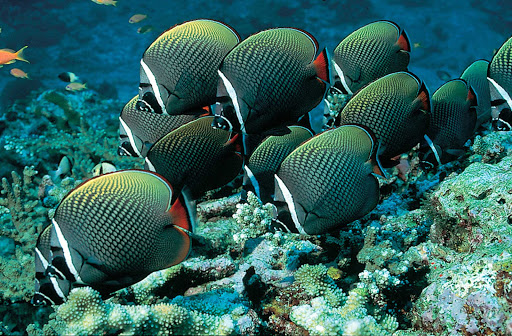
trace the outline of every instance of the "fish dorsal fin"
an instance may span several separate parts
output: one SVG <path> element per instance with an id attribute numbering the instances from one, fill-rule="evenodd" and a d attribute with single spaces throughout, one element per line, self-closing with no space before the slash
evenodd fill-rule
<path id="1" fill-rule="evenodd" d="M 0 51 L 10 52 L 11 53 L 15 53 L 16 51 L 12 49 L 4 48 L 2 49 L 0 49 Z"/>
<path id="2" fill-rule="evenodd" d="M 323 81 L 329 85 L 330 85 L 331 81 L 330 68 L 330 58 L 328 53 L 326 49 L 324 48 L 320 53 L 313 63 L 315 67 L 317 76 L 319 78 Z"/>
<path id="3" fill-rule="evenodd" d="M 196 225 L 197 220 L 196 207 L 195 203 L 190 195 L 191 195 L 190 191 L 185 187 L 184 187 L 179 197 L 174 203 L 169 211 L 171 215 L 174 226 L 180 229 L 183 229 L 190 232 L 194 232 Z"/>

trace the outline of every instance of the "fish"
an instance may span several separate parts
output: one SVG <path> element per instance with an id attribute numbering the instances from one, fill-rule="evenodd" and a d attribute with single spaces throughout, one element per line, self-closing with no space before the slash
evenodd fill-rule
<path id="1" fill-rule="evenodd" d="M 113 172 L 117 171 L 117 169 L 112 163 L 105 161 L 103 162 L 102 162 L 93 167 L 92 172 L 93 177 L 97 176 Z"/>
<path id="2" fill-rule="evenodd" d="M 407 34 L 400 26 L 393 22 L 389 21 L 377 21 L 364 26 L 351 33 L 338 44 L 334 50 L 332 58 L 334 71 L 334 86 L 339 89 L 342 93 L 349 94 L 353 94 L 364 86 L 377 79 L 391 73 L 402 71 L 407 71 L 410 57 L 411 44 Z"/>
<path id="3" fill-rule="evenodd" d="M 443 80 L 444 81 L 448 81 L 453 78 L 447 71 L 443 70 L 437 70 L 436 73 L 439 79 Z"/>
<path id="4" fill-rule="evenodd" d="M 71 83 L 80 81 L 79 77 L 75 74 L 71 72 L 63 72 L 58 75 L 58 78 L 65 82 Z"/>
<path id="5" fill-rule="evenodd" d="M 482 59 L 475 61 L 464 70 L 460 77 L 460 78 L 464 80 L 472 87 L 478 98 L 478 106 L 476 107 L 477 117 L 477 121 L 475 127 L 474 132 L 484 123 L 491 120 L 491 101 L 489 85 L 487 78 L 487 73 L 490 62 L 487 60 Z"/>
<path id="6" fill-rule="evenodd" d="M 118 1 L 112 0 L 90 0 L 93 1 L 95 3 L 103 5 L 109 5 L 116 6 L 116 5 Z"/>
<path id="7" fill-rule="evenodd" d="M 243 40 L 226 55 L 218 71 L 221 80 L 217 92 L 217 104 L 215 108 L 215 122 L 212 126 L 239 133 L 248 134 L 281 135 L 290 132 L 286 126 L 294 123 L 320 103 L 323 99 L 329 79 L 329 57 L 325 49 L 316 57 L 318 42 L 310 33 L 294 28 L 275 28 L 259 32 Z"/>
<path id="8" fill-rule="evenodd" d="M 147 15 L 145 14 L 134 14 L 134 15 L 130 17 L 129 22 L 131 24 L 140 22 L 146 19 L 147 17 Z"/>
<path id="9" fill-rule="evenodd" d="M 71 159 L 66 155 L 63 155 L 61 159 L 58 166 L 57 170 L 53 170 L 48 172 L 48 174 L 51 178 L 53 182 L 56 182 L 60 180 L 61 176 L 65 175 L 71 172 L 73 167 L 73 163 Z"/>
<path id="10" fill-rule="evenodd" d="M 386 75 L 369 84 L 356 93 L 340 113 L 340 125 L 354 124 L 366 126 L 374 132 L 379 145 L 378 158 L 383 165 L 388 167 L 399 163 L 392 158 L 412 149 L 415 145 L 421 142 L 429 124 L 431 109 L 431 104 L 427 87 L 418 77 L 411 73 L 402 71 Z"/>
<path id="11" fill-rule="evenodd" d="M 285 231 L 311 235 L 322 234 L 337 229 L 365 215 L 375 208 L 378 203 L 380 195 L 379 184 L 375 173 L 383 174 L 375 159 L 377 146 L 374 136 L 369 128 L 353 125 L 344 125 L 337 128 L 323 132 L 310 139 L 298 147 L 285 158 L 275 175 L 275 190 L 274 203 L 277 209 L 276 227 L 280 228 Z"/>
<path id="12" fill-rule="evenodd" d="M 140 107 L 157 114 L 174 115 L 196 113 L 203 107 L 214 104 L 218 80 L 217 70 L 223 58 L 240 40 L 238 33 L 231 27 L 219 21 L 201 19 L 186 22 L 177 25 L 164 32 L 144 51 L 141 61 L 139 93 Z"/>
<path id="13" fill-rule="evenodd" d="M 71 84 L 66 85 L 66 90 L 71 91 L 81 91 L 85 89 L 87 89 L 86 83 L 75 82 L 69 83 Z"/>
<path id="14" fill-rule="evenodd" d="M 155 143 L 149 150 L 145 159 L 145 169 L 156 172 L 166 178 L 177 191 L 187 187 L 193 199 L 199 198 L 204 192 L 224 186 L 236 177 L 243 168 L 243 159 L 241 155 L 241 142 L 237 134 L 231 139 L 231 132 L 210 127 L 214 116 L 205 116 L 184 125 L 171 132 Z"/>
<path id="15" fill-rule="evenodd" d="M 476 94 L 471 86 L 464 80 L 459 78 L 449 81 L 436 90 L 432 96 L 432 112 L 429 127 L 424 137 L 425 141 L 420 149 L 423 154 L 419 157 L 426 163 L 429 163 L 434 166 L 442 164 L 460 156 L 464 153 L 463 146 L 473 134 L 477 118 L 476 108 L 478 105 Z"/>
<path id="16" fill-rule="evenodd" d="M 11 64 L 18 60 L 30 63 L 27 59 L 24 58 L 23 51 L 29 46 L 25 46 L 16 52 L 14 50 L 10 49 L 0 49 L 0 66 L 2 66 L 5 64 Z"/>
<path id="17" fill-rule="evenodd" d="M 145 34 L 150 32 L 154 30 L 156 28 L 152 25 L 146 25 L 142 26 L 137 29 L 137 33 L 141 34 Z"/>
<path id="18" fill-rule="evenodd" d="M 145 157 L 149 149 L 155 143 L 170 132 L 187 123 L 201 117 L 212 113 L 209 109 L 201 109 L 202 114 L 178 115 L 162 115 L 139 109 L 137 107 L 139 96 L 136 95 L 124 106 L 119 117 L 120 124 L 119 133 L 119 141 L 118 154 L 139 157 Z"/>
<path id="19" fill-rule="evenodd" d="M 56 209 L 50 225 L 40 235 L 35 249 L 36 269 L 36 294 L 33 299 L 34 304 L 59 304 L 65 301 L 68 293 L 73 287 L 90 286 L 105 295 L 139 281 L 151 273 L 177 264 L 186 259 L 191 249 L 190 235 L 193 231 L 196 219 L 195 208 L 190 206 L 186 194 L 181 194 L 175 202 L 171 203 L 174 193 L 173 187 L 161 176 L 153 172 L 138 170 L 121 170 L 92 178 L 81 184 L 66 195 Z"/>
<path id="20" fill-rule="evenodd" d="M 273 201 L 274 189 L 274 176 L 283 160 L 296 148 L 302 143 L 312 137 L 313 133 L 307 128 L 300 126 L 289 126 L 290 133 L 280 136 L 268 136 L 252 153 L 244 166 L 244 177 L 243 188 L 245 192 L 252 191 L 264 204 Z"/>
<path id="21" fill-rule="evenodd" d="M 10 74 L 17 78 L 22 78 L 29 79 L 29 77 L 27 73 L 26 72 L 22 70 L 17 68 L 14 68 L 10 70 Z"/>
<path id="22" fill-rule="evenodd" d="M 487 78 L 489 82 L 491 101 L 491 115 L 493 126 L 496 130 L 512 130 L 512 73 L 511 69 L 512 63 L 512 37 L 505 41 L 492 58 L 488 68 Z"/>

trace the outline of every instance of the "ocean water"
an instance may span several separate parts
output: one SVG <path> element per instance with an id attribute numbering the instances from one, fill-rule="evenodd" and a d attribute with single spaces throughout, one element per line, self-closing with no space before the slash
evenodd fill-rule
<path id="1" fill-rule="evenodd" d="M 87 0 L 27 1 L 3 0 L 0 6 L 0 48 L 18 50 L 26 46 L 24 56 L 29 62 L 20 61 L 0 67 L 0 176 L 4 178 L 0 206 L 0 335 L 85 334 L 155 334 L 175 312 L 152 311 L 144 316 L 144 305 L 173 304 L 186 312 L 186 321 L 169 327 L 176 334 L 300 335 L 304 334 L 347 335 L 371 334 L 416 335 L 512 334 L 512 274 L 510 270 L 512 247 L 509 176 L 512 145 L 509 132 L 492 132 L 488 125 L 473 136 L 462 158 L 427 173 L 410 173 L 401 181 L 399 168 L 391 172 L 392 178 L 381 185 L 381 202 L 369 215 L 333 233 L 309 237 L 272 233 L 252 222 L 268 217 L 252 215 L 255 208 L 265 214 L 268 209 L 257 203 L 235 207 L 231 188 L 199 200 L 200 226 L 191 257 L 179 268 L 155 274 L 141 285 L 116 294 L 112 300 L 96 300 L 93 292 L 82 292 L 85 308 L 80 306 L 78 294 L 55 316 L 48 316 L 58 307 L 34 307 L 28 302 L 33 291 L 33 245 L 60 200 L 76 184 L 92 176 L 93 167 L 105 161 L 114 163 L 118 169 L 143 168 L 143 161 L 117 157 L 118 116 L 125 103 L 138 93 L 140 60 L 144 51 L 165 29 L 189 20 L 208 17 L 229 24 L 244 38 L 270 27 L 296 27 L 311 33 L 323 48 L 332 51 L 341 40 L 358 28 L 378 20 L 392 20 L 406 31 L 412 46 L 409 69 L 425 82 L 431 94 L 449 79 L 458 78 L 466 67 L 477 59 L 489 59 L 512 34 L 512 5 L 505 1 L 423 1 L 371 0 L 349 1 L 319 0 L 206 1 L 120 0 L 113 6 Z M 75 161 L 73 169 L 52 185 L 45 185 L 43 176 L 57 169 L 63 155 Z M 87 310 L 96 304 L 109 313 L 118 309 L 131 316 L 123 322 L 103 322 L 101 314 Z M 66 71 L 76 74 L 88 89 L 71 93 L 58 75 Z M 16 78 L 9 72 L 15 68 L 23 70 L 30 78 Z M 128 23 L 134 13 L 148 15 L 142 22 Z M 478 171 L 485 172 L 486 184 L 467 181 L 481 181 Z M 34 179 L 17 179 L 11 172 Z M 413 166 L 416 158 L 413 152 L 408 158 Z M 24 170 L 31 164 L 37 172 Z M 353 288 L 366 288 L 364 295 Z M 16 195 L 16 180 L 22 190 Z M 20 207 L 11 196 L 24 202 Z M 474 204 L 473 199 L 490 203 Z M 83 323 L 86 316 L 94 323 Z"/>

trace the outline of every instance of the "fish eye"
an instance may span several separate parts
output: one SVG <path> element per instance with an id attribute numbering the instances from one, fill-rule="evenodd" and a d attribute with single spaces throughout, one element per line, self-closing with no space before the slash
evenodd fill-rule
<path id="1" fill-rule="evenodd" d="M 161 107 L 158 102 L 154 93 L 152 92 L 147 92 L 143 95 L 142 99 L 138 99 L 143 102 L 151 109 L 150 112 L 153 112 L 158 114 L 162 114 L 163 112 Z"/>
<path id="2" fill-rule="evenodd" d="M 136 104 L 137 111 L 138 110 L 144 112 L 153 112 L 153 110 L 151 106 L 146 102 L 143 100 L 138 100 Z"/>

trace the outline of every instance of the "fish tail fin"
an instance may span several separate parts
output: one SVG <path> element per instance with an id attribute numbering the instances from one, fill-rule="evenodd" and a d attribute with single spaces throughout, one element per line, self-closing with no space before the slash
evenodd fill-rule
<path id="1" fill-rule="evenodd" d="M 117 6 L 116 5 L 118 1 L 113 1 L 112 4 L 113 6 Z"/>
<path id="2" fill-rule="evenodd" d="M 318 79 L 319 78 L 326 83 L 330 83 L 330 58 L 326 48 L 324 48 L 320 53 L 313 63 L 315 67 Z"/>
<path id="3" fill-rule="evenodd" d="M 478 96 L 474 89 L 471 85 L 468 84 L 469 88 L 468 93 L 467 100 L 470 101 L 470 106 L 478 106 Z"/>
<path id="4" fill-rule="evenodd" d="M 16 59 L 22 61 L 26 61 L 24 62 L 31 63 L 26 59 L 24 58 L 23 54 L 23 50 L 29 46 L 24 46 L 24 47 L 20 49 L 20 50 L 16 52 Z"/>
<path id="5" fill-rule="evenodd" d="M 192 232 L 195 230 L 197 219 L 197 213 L 195 201 L 192 198 L 190 190 L 186 187 L 184 187 L 179 197 L 171 207 L 170 212 L 173 219 L 174 225 L 190 232 Z"/>

